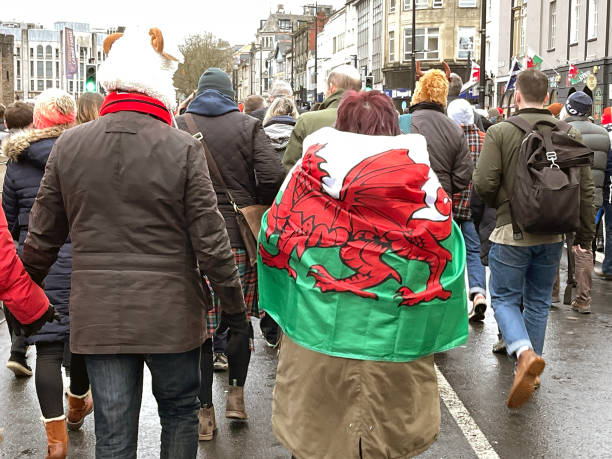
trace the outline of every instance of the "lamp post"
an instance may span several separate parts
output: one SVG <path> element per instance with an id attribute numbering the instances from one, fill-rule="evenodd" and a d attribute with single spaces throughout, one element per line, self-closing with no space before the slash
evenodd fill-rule
<path id="1" fill-rule="evenodd" d="M 416 87 L 416 48 L 415 50 L 416 42 L 416 0 L 412 0 L 412 53 L 411 58 L 412 80 L 412 88 L 411 95 L 413 94 Z"/>
<path id="2" fill-rule="evenodd" d="M 485 109 L 486 76 L 486 6 L 486 2 L 481 1 L 481 14 L 480 53 L 480 81 L 479 100 L 480 108 Z"/>
<path id="3" fill-rule="evenodd" d="M 318 80 L 318 0 L 315 4 L 315 18 L 314 41 L 314 56 L 315 60 L 314 73 L 315 82 L 314 83 L 314 95 L 315 101 L 318 101 L 318 86 L 317 88 Z"/>

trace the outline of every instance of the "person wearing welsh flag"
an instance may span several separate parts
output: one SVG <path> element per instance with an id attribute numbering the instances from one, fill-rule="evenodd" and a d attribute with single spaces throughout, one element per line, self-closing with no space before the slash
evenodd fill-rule
<path id="1" fill-rule="evenodd" d="M 321 129 L 305 138 L 302 159 L 292 168 L 276 199 L 262 220 L 258 266 L 260 304 L 283 328 L 274 393 L 272 423 L 277 439 L 299 459 L 307 458 L 412 457 L 428 449 L 440 433 L 440 408 L 433 354 L 459 346 L 467 341 L 467 304 L 464 278 L 465 246 L 459 230 L 452 218 L 452 202 L 430 167 L 425 138 L 418 134 L 400 135 L 397 114 L 389 98 L 378 91 L 350 92 L 341 101 L 335 126 Z"/>

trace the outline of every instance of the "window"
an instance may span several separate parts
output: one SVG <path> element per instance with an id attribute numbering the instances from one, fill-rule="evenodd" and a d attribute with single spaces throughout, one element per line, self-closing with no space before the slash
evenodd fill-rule
<path id="1" fill-rule="evenodd" d="M 35 84 L 34 80 L 30 80 L 30 90 L 33 91 L 34 91 Z"/>
<path id="2" fill-rule="evenodd" d="M 74 92 L 74 83 L 73 81 L 69 81 L 69 92 L 72 93 Z"/>
<path id="3" fill-rule="evenodd" d="M 33 48 L 30 48 L 30 59 L 33 59 L 34 57 L 34 52 Z"/>
<path id="4" fill-rule="evenodd" d="M 38 45 L 37 48 L 37 59 L 43 59 L 43 47 L 42 45 Z"/>
<path id="5" fill-rule="evenodd" d="M 21 91 L 22 90 L 21 85 L 21 80 L 19 79 L 17 80 L 16 81 L 16 89 L 17 91 Z"/>
<path id="6" fill-rule="evenodd" d="M 59 80 L 56 80 L 56 88 L 59 88 L 60 87 Z"/>
<path id="7" fill-rule="evenodd" d="M 428 6 L 429 0 L 415 0 L 415 5 L 416 9 L 423 9 L 428 8 Z M 404 5 L 403 9 L 406 10 L 411 10 L 412 8 L 412 1 L 414 0 L 404 0 Z"/>
<path id="8" fill-rule="evenodd" d="M 570 0 L 571 4 L 570 5 L 570 44 L 578 43 L 579 37 L 580 10 L 580 0 Z"/>
<path id="9" fill-rule="evenodd" d="M 59 68 L 59 62 L 56 62 L 55 65 L 55 76 L 58 77 L 59 77 L 60 73 Z"/>
<path id="10" fill-rule="evenodd" d="M 288 19 L 279 19 L 278 23 L 279 27 L 279 29 L 284 30 L 291 29 L 291 21 Z"/>
<path id="11" fill-rule="evenodd" d="M 44 89 L 44 80 L 38 79 L 37 82 L 37 90 L 39 91 L 43 91 Z"/>
<path id="12" fill-rule="evenodd" d="M 434 59 L 439 59 L 439 28 L 425 28 L 423 29 L 416 29 L 416 36 L 415 51 L 417 60 Z M 404 60 L 409 61 L 412 50 L 412 28 L 404 28 Z"/>
<path id="13" fill-rule="evenodd" d="M 44 76 L 44 62 L 42 61 L 37 61 L 37 71 L 36 76 L 40 78 L 40 77 Z"/>
<path id="14" fill-rule="evenodd" d="M 389 13 L 395 13 L 396 5 L 396 1 L 394 0 L 390 0 L 389 3 Z"/>
<path id="15" fill-rule="evenodd" d="M 16 73 L 17 77 L 21 77 L 21 61 L 17 60 L 16 65 Z"/>
<path id="16" fill-rule="evenodd" d="M 389 34 L 389 62 L 394 62 L 395 60 L 395 35 L 394 31 L 390 31 Z"/>
<path id="17" fill-rule="evenodd" d="M 556 22 L 557 12 L 556 7 L 557 5 L 556 0 L 550 2 L 549 7 L 549 30 L 548 45 L 548 49 L 555 49 L 556 29 Z"/>
<path id="18" fill-rule="evenodd" d="M 46 80 L 46 89 L 52 88 L 53 86 L 53 80 Z"/>
<path id="19" fill-rule="evenodd" d="M 46 61 L 45 64 L 45 75 L 48 79 L 49 78 L 53 76 L 53 62 L 51 61 Z"/>
<path id="20" fill-rule="evenodd" d="M 53 56 L 53 50 L 51 46 L 49 45 L 47 45 L 45 49 L 45 58 L 51 60 Z"/>
<path id="21" fill-rule="evenodd" d="M 20 47 L 16 47 L 16 55 L 20 57 L 21 55 L 21 51 Z"/>
<path id="22" fill-rule="evenodd" d="M 477 0 L 460 0 L 458 1 L 458 5 L 461 9 L 461 7 L 476 7 L 477 5 Z"/>
<path id="23" fill-rule="evenodd" d="M 100 61 L 102 60 L 101 52 L 99 50 L 97 53 L 97 60 Z"/>
<path id="24" fill-rule="evenodd" d="M 30 61 L 30 77 L 33 77 L 34 75 L 34 61 Z"/>
<path id="25" fill-rule="evenodd" d="M 442 8 L 443 6 L 443 0 L 433 0 L 432 8 Z"/>
<path id="26" fill-rule="evenodd" d="M 457 57 L 459 59 L 467 59 L 474 56 L 474 51 L 476 29 L 469 27 L 467 28 L 463 27 L 459 27 L 458 32 Z"/>
<path id="27" fill-rule="evenodd" d="M 588 33 L 587 35 L 589 40 L 597 38 L 598 20 L 598 0 L 589 0 L 588 29 Z"/>
<path id="28" fill-rule="evenodd" d="M 526 52 L 526 29 L 527 23 L 526 19 L 527 9 L 527 0 L 513 0 L 512 17 L 512 31 L 513 37 L 512 48 L 512 52 L 511 56 L 519 58 L 525 56 Z"/>
<path id="29" fill-rule="evenodd" d="M 55 59 L 59 59 L 59 48 L 55 48 Z"/>
<path id="30" fill-rule="evenodd" d="M 333 37 L 333 53 L 334 55 L 337 51 L 337 38 L 335 37 Z"/>

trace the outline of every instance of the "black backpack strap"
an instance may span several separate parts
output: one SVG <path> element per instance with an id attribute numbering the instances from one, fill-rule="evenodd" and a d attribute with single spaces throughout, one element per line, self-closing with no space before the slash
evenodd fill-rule
<path id="1" fill-rule="evenodd" d="M 517 115 L 515 115 L 503 121 L 509 123 L 513 125 L 524 132 L 525 134 L 529 134 L 533 129 L 533 126 L 527 121 L 523 118 Z"/>
<path id="2" fill-rule="evenodd" d="M 568 122 L 564 121 L 558 121 L 556 124 L 557 129 L 562 132 L 568 134 L 572 127 Z"/>

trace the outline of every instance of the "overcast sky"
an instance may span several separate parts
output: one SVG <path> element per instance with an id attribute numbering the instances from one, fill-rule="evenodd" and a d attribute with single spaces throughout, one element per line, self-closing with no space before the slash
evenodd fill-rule
<path id="1" fill-rule="evenodd" d="M 87 22 L 96 27 L 137 24 L 155 26 L 162 30 L 166 43 L 166 50 L 171 53 L 187 35 L 208 31 L 234 44 L 245 44 L 253 41 L 260 19 L 267 18 L 270 11 L 275 11 L 279 3 L 283 4 L 287 12 L 301 13 L 301 5 L 314 4 L 314 0 L 199 0 L 175 0 L 159 3 L 153 1 L 115 0 L 94 1 L 82 0 L 1 0 L 0 20 L 7 21 L 35 22 L 51 27 L 54 22 L 61 21 Z M 344 0 L 331 0 L 319 3 L 333 5 L 336 9 L 342 7 Z"/>

